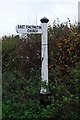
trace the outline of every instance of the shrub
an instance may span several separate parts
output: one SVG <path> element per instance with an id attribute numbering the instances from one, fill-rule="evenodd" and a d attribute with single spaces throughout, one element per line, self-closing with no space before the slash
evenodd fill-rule
<path id="1" fill-rule="evenodd" d="M 14 37 L 3 37 L 2 42 L 2 65 L 3 71 L 15 69 L 16 68 L 16 64 L 14 60 L 16 56 L 16 53 L 18 44 L 18 40 Z"/>
<path id="2" fill-rule="evenodd" d="M 48 98 L 51 102 L 47 104 L 49 105 L 44 106 L 44 104 L 41 104 L 40 101 L 40 93 L 39 95 L 40 89 L 40 77 L 39 72 L 32 72 L 30 78 L 26 80 L 22 74 L 17 72 L 18 71 L 12 71 L 14 72 L 7 71 L 3 73 L 3 119 L 7 118 L 5 117 L 12 119 L 20 119 L 24 118 L 31 119 L 44 119 L 44 118 L 48 120 L 52 119 L 56 120 L 60 119 L 61 120 L 69 120 L 67 119 L 73 120 L 74 117 L 75 119 L 76 120 L 77 120 L 78 116 L 78 110 L 79 112 L 78 104 L 79 106 L 79 101 L 78 94 L 79 96 L 78 89 L 79 86 L 78 81 L 80 79 L 77 72 L 80 72 L 80 71 L 77 67 L 77 71 L 75 72 L 76 67 L 70 71 L 70 75 L 72 75 L 67 77 L 69 77 L 68 80 L 66 78 L 65 84 L 61 83 L 57 81 L 60 78 L 55 79 L 55 76 L 53 79 L 50 84 L 50 94 L 48 97 Z M 70 81 L 70 76 L 73 79 L 71 80 Z M 75 86 L 74 87 L 74 88 L 71 87 Z"/>
<path id="3" fill-rule="evenodd" d="M 42 83 L 41 82 L 40 74 L 41 64 L 40 60 L 41 56 L 40 43 L 40 36 L 30 35 L 28 36 L 26 40 L 22 39 L 22 40 L 17 39 L 19 38 L 9 37 L 4 37 L 2 42 L 3 46 L 2 58 L 3 65 L 2 63 L 3 71 L 2 69 L 3 75 L 2 74 L 3 82 L 3 115 L 3 119 L 35 119 L 41 119 L 52 120 L 50 119 L 59 120 L 75 120 L 79 119 L 79 114 L 78 116 L 79 108 L 79 90 L 80 70 L 80 55 L 79 57 L 80 49 L 80 34 L 77 27 L 72 25 L 71 24 L 69 28 L 67 25 L 62 24 L 60 25 L 53 25 L 53 27 L 49 26 L 48 30 L 49 34 L 49 88 L 50 92 L 49 96 L 44 95 L 44 102 L 46 101 L 50 101 L 50 103 L 42 104 L 40 100 L 40 88 Z"/>

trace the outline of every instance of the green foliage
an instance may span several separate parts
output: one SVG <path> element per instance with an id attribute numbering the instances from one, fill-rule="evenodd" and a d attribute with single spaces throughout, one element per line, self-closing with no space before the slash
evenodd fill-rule
<path id="1" fill-rule="evenodd" d="M 2 63 L 3 71 L 14 69 L 15 69 L 16 65 L 15 67 L 16 64 L 14 60 L 16 56 L 15 57 L 16 53 L 18 44 L 18 40 L 14 37 L 5 37 L 7 36 L 3 37 L 2 42 Z"/>
<path id="2" fill-rule="evenodd" d="M 24 118 L 31 119 L 52 119 L 58 120 L 58 118 L 61 120 L 69 120 L 67 119 L 73 120 L 77 120 L 78 118 L 78 104 L 79 100 L 78 95 L 78 83 L 77 83 L 80 79 L 77 74 L 77 71 L 75 73 L 71 70 L 70 74 L 73 76 L 70 76 L 74 78 L 73 81 L 71 80 L 66 81 L 66 84 L 54 83 L 50 83 L 50 90 L 51 94 L 48 99 L 50 99 L 51 103 L 49 105 L 45 106 L 41 104 L 39 98 L 40 98 L 39 94 L 40 90 L 40 79 L 39 72 L 34 73 L 33 78 L 32 76 L 28 79 L 25 79 L 23 75 L 21 73 L 17 73 L 17 71 L 12 71 L 14 72 L 7 71 L 3 73 L 3 119 L 7 118 L 14 119 L 26 119 Z M 72 89 L 73 85 L 75 88 Z M 79 71 L 80 73 L 80 70 L 78 69 L 76 69 Z M 32 75 L 32 73 L 30 74 Z M 75 75 L 75 79 L 74 77 Z M 77 78 L 77 82 L 76 80 Z M 69 88 L 70 86 L 70 90 Z M 53 80 L 54 82 L 54 79 Z"/>
<path id="3" fill-rule="evenodd" d="M 3 47 L 2 45 L 3 49 L 4 50 L 9 50 L 13 49 L 16 45 L 17 41 L 15 37 L 9 37 L 5 36 L 4 38 L 3 36 L 3 42 L 2 40 L 3 44 L 2 43 Z"/>
<path id="4" fill-rule="evenodd" d="M 9 72 L 11 71 L 6 71 L 5 73 L 4 71 L 3 78 L 3 118 L 6 118 L 6 116 L 9 118 L 14 118 L 18 117 L 20 118 L 21 113 L 23 116 L 23 112 L 24 114 L 25 112 L 24 117 L 28 116 L 26 117 L 30 117 L 27 115 L 31 114 L 28 112 L 31 111 L 32 113 L 33 109 L 35 110 L 38 109 L 38 105 L 39 106 L 37 102 L 38 102 L 39 91 L 40 87 L 39 86 L 40 78 L 39 76 L 36 80 L 35 77 L 33 79 L 31 78 L 28 80 L 27 81 L 21 73 L 17 73 L 17 71 Z M 20 113 L 17 113 L 18 112 Z"/>
<path id="5" fill-rule="evenodd" d="M 40 43 L 41 43 L 40 39 L 41 39 L 39 35 L 38 36 L 34 35 L 29 35 L 27 39 L 25 40 L 18 40 L 18 38 L 10 37 L 4 37 L 2 43 L 2 59 L 3 65 L 2 63 L 3 70 L 2 68 L 3 75 L 2 73 L 3 88 L 2 93 L 3 97 L 2 110 L 3 111 L 2 115 L 3 119 L 31 119 L 35 120 L 35 119 L 39 120 L 43 119 L 50 120 L 78 120 L 79 118 L 79 92 L 80 70 L 80 34 L 77 26 L 73 25 L 68 26 L 67 24 L 58 24 L 54 23 L 53 26 L 49 26 L 48 28 L 49 36 L 49 89 L 50 93 L 48 97 L 44 96 L 44 103 L 42 104 L 40 100 L 40 90 L 41 86 L 48 87 L 45 85 L 46 84 L 41 82 L 40 73 L 40 69 L 41 64 L 40 60 L 41 56 Z M 46 106 L 45 104 L 46 101 Z"/>

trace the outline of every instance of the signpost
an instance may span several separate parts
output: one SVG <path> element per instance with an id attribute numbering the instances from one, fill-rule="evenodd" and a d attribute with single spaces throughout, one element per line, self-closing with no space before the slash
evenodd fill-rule
<path id="1" fill-rule="evenodd" d="M 39 21 L 41 21 L 41 26 L 29 25 L 17 25 L 16 28 L 16 32 L 22 35 L 25 34 L 41 34 L 42 35 L 41 48 L 41 63 L 42 61 L 41 68 L 41 78 L 42 82 L 46 82 L 45 83 L 47 87 L 47 88 L 43 88 L 45 87 L 43 86 L 41 86 L 40 94 L 44 94 L 42 95 L 47 94 L 48 90 L 48 88 L 47 90 L 48 86 L 48 35 L 47 28 L 47 24 L 49 20 L 48 19 L 44 17 L 45 18 L 43 18 Z"/>
<path id="2" fill-rule="evenodd" d="M 16 28 L 17 33 L 24 34 L 42 34 L 42 27 L 40 26 L 28 25 L 17 25 Z"/>

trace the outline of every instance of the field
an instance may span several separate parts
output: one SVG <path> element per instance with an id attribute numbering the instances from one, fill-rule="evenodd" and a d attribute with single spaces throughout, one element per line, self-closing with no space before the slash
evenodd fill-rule
<path id="1" fill-rule="evenodd" d="M 44 96 L 44 102 L 41 102 L 40 94 L 41 80 L 40 72 L 41 70 L 41 36 L 39 35 L 28 35 L 27 39 L 23 39 L 21 40 L 17 37 L 12 36 L 8 37 L 6 36 L 2 38 L 2 80 L 3 84 L 2 91 L 2 99 L 3 97 L 2 104 L 2 120 L 5 119 L 9 119 L 14 120 L 12 119 L 20 120 L 24 119 L 28 120 L 35 120 L 35 119 L 39 120 L 43 119 L 50 120 L 76 120 L 80 119 L 79 116 L 79 95 L 80 67 L 80 26 L 78 25 L 74 25 L 70 24 L 70 26 L 62 24 L 58 24 L 54 23 L 53 26 L 48 25 L 48 37 L 49 45 L 48 43 L 49 49 L 49 88 L 50 94 Z"/>

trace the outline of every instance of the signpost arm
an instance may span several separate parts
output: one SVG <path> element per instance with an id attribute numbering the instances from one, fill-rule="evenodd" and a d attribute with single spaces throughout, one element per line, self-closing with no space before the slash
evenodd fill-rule
<path id="1" fill-rule="evenodd" d="M 47 28 L 47 24 L 49 20 L 48 19 L 44 17 L 45 18 L 43 18 L 40 20 L 42 24 L 42 35 L 41 48 L 41 63 L 42 61 L 41 66 L 41 78 L 42 82 L 46 84 L 47 87 L 48 85 L 48 35 Z M 43 86 L 41 86 L 41 89 L 40 93 L 42 94 L 46 94 L 48 92 L 47 88 L 46 88 Z"/>

